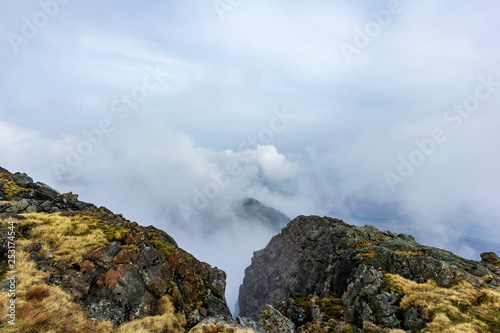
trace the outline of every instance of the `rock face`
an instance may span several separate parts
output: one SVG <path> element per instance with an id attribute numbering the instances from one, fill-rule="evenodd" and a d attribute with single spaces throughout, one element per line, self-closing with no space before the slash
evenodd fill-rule
<path id="1" fill-rule="evenodd" d="M 13 174 L 4 169 L 0 169 L 0 201 L 0 218 L 23 220 L 26 217 L 15 214 L 36 213 L 54 213 L 64 217 L 71 217 L 83 223 L 88 220 L 97 221 L 92 228 L 101 228 L 105 233 L 107 240 L 104 244 L 95 246 L 90 244 L 90 249 L 78 261 L 54 260 L 54 255 L 44 249 L 44 245 L 33 239 L 32 243 L 23 249 L 36 264 L 37 269 L 48 273 L 48 283 L 59 286 L 73 296 L 75 302 L 85 308 L 91 318 L 110 320 L 115 325 L 138 318 L 155 315 L 158 302 L 162 296 L 169 295 L 173 302 L 177 312 L 184 313 L 190 327 L 209 317 L 232 318 L 225 300 L 226 273 L 198 260 L 178 246 L 174 239 L 164 232 L 151 226 L 143 227 L 116 214 L 103 207 L 99 208 L 91 204 L 78 201 L 77 196 L 71 193 L 61 194 L 43 183 L 36 183 L 26 174 Z M 7 230 L 0 229 L 0 259 L 4 262 L 8 237 Z M 18 223 L 19 237 L 29 238 L 28 227 Z"/>
<path id="2" fill-rule="evenodd" d="M 401 296 L 388 286 L 385 276 L 390 273 L 399 275 L 406 279 L 421 283 L 431 279 L 440 287 L 448 287 L 459 281 L 465 281 L 478 288 L 497 288 L 500 281 L 500 269 L 492 263 L 496 262 L 495 255 L 485 254 L 482 262 L 464 259 L 446 251 L 418 244 L 412 236 L 380 231 L 372 226 L 358 227 L 349 225 L 338 219 L 299 216 L 270 241 L 265 249 L 255 252 L 251 264 L 246 270 L 239 297 L 240 315 L 258 319 L 262 309 L 267 303 L 278 309 L 297 325 L 297 332 L 328 332 L 328 326 L 344 324 L 359 328 L 375 325 L 384 328 L 421 329 L 428 320 L 416 308 L 400 309 Z"/>
<path id="3" fill-rule="evenodd" d="M 259 201 L 253 198 L 245 198 L 245 199 L 238 201 L 233 204 L 233 210 L 236 215 L 241 218 L 247 220 L 258 222 L 258 223 L 268 227 L 273 230 L 279 232 L 291 219 L 284 214 L 280 211 L 276 209 L 266 206 Z"/>

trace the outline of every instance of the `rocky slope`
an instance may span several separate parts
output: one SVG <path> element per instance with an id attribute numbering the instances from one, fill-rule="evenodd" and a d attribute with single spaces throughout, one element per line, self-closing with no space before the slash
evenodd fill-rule
<path id="1" fill-rule="evenodd" d="M 230 319 L 231 315 L 225 301 L 225 272 L 197 260 L 178 246 L 174 239 L 164 232 L 151 226 L 143 227 L 101 207 L 79 201 L 73 193 L 62 194 L 42 183 L 35 183 L 28 175 L 19 173 L 13 174 L 4 169 L 0 168 L 0 242 L 0 281 L 4 281 L 1 296 L 5 298 L 12 281 L 7 280 L 6 264 L 10 238 L 8 227 L 14 225 L 18 259 L 16 268 L 21 273 L 16 277 L 18 310 L 17 317 L 19 325 L 26 324 L 30 331 L 50 331 L 55 323 L 48 318 L 55 317 L 49 313 L 44 321 L 32 323 L 33 317 L 37 310 L 29 295 L 42 286 L 54 294 L 60 292 L 52 288 L 58 285 L 89 318 L 112 323 L 114 327 L 131 321 L 158 315 L 163 301 L 173 305 L 175 313 L 181 314 L 177 325 L 180 331 L 194 326 L 206 318 L 217 317 Z M 5 305 L 9 299 L 2 300 L 2 327 L 6 329 Z"/>
<path id="2" fill-rule="evenodd" d="M 325 332 L 336 331 L 353 332 L 358 329 L 368 332 L 380 332 L 399 329 L 415 332 L 426 328 L 428 332 L 441 332 L 454 326 L 456 332 L 500 332 L 500 262 L 494 253 L 483 253 L 481 262 L 464 259 L 446 251 L 418 244 L 412 236 L 380 231 L 372 226 L 356 227 L 337 219 L 299 216 L 269 242 L 265 249 L 255 252 L 251 264 L 246 270 L 239 297 L 240 315 L 258 319 L 264 306 L 268 304 L 279 310 L 295 324 L 297 332 Z"/>

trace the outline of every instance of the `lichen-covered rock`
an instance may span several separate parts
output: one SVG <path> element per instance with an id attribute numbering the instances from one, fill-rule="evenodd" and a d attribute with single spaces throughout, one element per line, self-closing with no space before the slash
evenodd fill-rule
<path id="1" fill-rule="evenodd" d="M 345 314 L 345 320 L 359 327 L 363 327 L 363 322 L 371 322 L 386 327 L 399 327 L 400 322 L 397 317 L 398 305 L 397 307 L 398 300 L 396 296 L 393 292 L 387 292 L 382 290 L 386 285 L 383 274 L 375 269 L 370 265 L 362 264 L 353 274 L 353 280 L 342 297 L 346 309 Z"/>
<path id="2" fill-rule="evenodd" d="M 270 305 L 265 305 L 262 309 L 260 317 L 260 322 L 266 332 L 271 333 L 293 333 L 295 330 L 295 326 L 292 321 L 283 315 L 272 306 Z"/>

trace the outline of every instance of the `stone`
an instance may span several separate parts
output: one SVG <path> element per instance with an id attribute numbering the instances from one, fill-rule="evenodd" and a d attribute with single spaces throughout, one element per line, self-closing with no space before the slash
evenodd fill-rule
<path id="1" fill-rule="evenodd" d="M 295 326 L 292 321 L 283 315 L 278 311 L 271 305 L 265 305 L 262 309 L 260 318 L 260 322 L 266 332 L 271 333 L 293 333 L 295 330 Z"/>
<path id="2" fill-rule="evenodd" d="M 410 307 L 406 312 L 404 318 L 404 325 L 405 329 L 409 330 L 412 332 L 419 332 L 423 329 L 424 329 L 426 323 L 422 317 L 422 316 L 418 310 L 413 307 Z"/>

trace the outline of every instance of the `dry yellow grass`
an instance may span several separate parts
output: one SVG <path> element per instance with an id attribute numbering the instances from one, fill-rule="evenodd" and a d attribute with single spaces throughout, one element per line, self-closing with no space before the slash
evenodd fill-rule
<path id="1" fill-rule="evenodd" d="M 500 332 L 500 291 L 488 288 L 476 288 L 467 282 L 459 280 L 448 288 L 439 287 L 433 280 L 421 284 L 405 279 L 398 275 L 386 274 L 386 279 L 388 283 L 388 288 L 397 292 L 401 295 L 405 295 L 402 299 L 400 305 L 402 309 L 406 310 L 412 306 L 419 309 L 430 322 L 427 326 L 426 332 L 444 332 L 448 333 L 461 332 Z"/>
<path id="2" fill-rule="evenodd" d="M 405 254 L 415 256 L 419 256 L 425 254 L 421 251 L 408 251 L 394 250 L 396 251 L 392 251 L 399 254 Z"/>
<path id="3" fill-rule="evenodd" d="M 104 232 L 100 227 L 101 222 L 94 217 L 78 215 L 69 217 L 56 214 L 33 213 L 29 214 L 22 214 L 28 219 L 16 222 L 16 230 L 21 230 L 23 237 L 19 237 L 16 242 L 20 248 L 28 245 L 35 241 L 44 245 L 39 255 L 43 256 L 46 251 L 54 255 L 53 260 L 67 260 L 80 261 L 83 253 L 103 245 L 108 242 Z"/>

